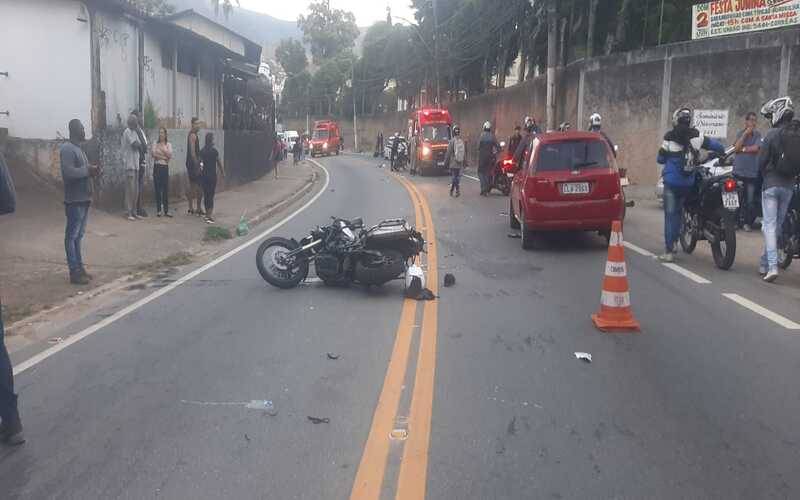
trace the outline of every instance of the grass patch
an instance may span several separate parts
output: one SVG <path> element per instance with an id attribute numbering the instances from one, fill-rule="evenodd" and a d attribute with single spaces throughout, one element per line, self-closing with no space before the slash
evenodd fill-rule
<path id="1" fill-rule="evenodd" d="M 213 226 L 206 228 L 205 235 L 202 241 L 209 242 L 214 242 L 232 239 L 234 234 L 228 229 L 223 227 Z"/>
<path id="2" fill-rule="evenodd" d="M 193 256 L 186 252 L 178 252 L 162 259 L 155 261 L 138 265 L 134 270 L 140 273 L 149 273 L 156 272 L 164 268 L 167 268 L 183 266 L 189 264 L 193 261 Z"/>

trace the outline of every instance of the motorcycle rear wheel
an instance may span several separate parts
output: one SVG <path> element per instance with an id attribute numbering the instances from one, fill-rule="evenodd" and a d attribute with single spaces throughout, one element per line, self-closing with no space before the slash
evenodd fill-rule
<path id="1" fill-rule="evenodd" d="M 736 248 L 736 216 L 728 214 L 726 209 L 721 209 L 720 222 L 722 237 L 717 239 L 717 241 L 711 244 L 712 253 L 716 267 L 726 271 L 731 268 L 735 260 Z"/>
<path id="2" fill-rule="evenodd" d="M 778 266 L 782 269 L 787 269 L 791 264 L 796 251 L 795 243 L 796 239 L 796 231 L 798 231 L 799 215 L 796 211 L 790 210 L 786 216 L 783 224 L 781 237 L 779 241 Z"/>
<path id="3" fill-rule="evenodd" d="M 309 261 L 304 257 L 298 256 L 290 263 L 283 262 L 280 257 L 299 247 L 297 243 L 291 240 L 276 237 L 268 239 L 261 243 L 258 249 L 256 258 L 258 270 L 263 279 L 273 286 L 283 289 L 289 289 L 297 287 L 309 275 Z"/>
<path id="4" fill-rule="evenodd" d="M 687 254 L 691 254 L 695 249 L 698 241 L 691 213 L 684 208 L 682 212 L 683 220 L 680 237 L 679 238 L 682 249 Z"/>

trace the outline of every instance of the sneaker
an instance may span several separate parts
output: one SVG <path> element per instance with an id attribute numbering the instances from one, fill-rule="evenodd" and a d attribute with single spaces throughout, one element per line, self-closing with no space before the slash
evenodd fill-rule
<path id="1" fill-rule="evenodd" d="M 171 213 L 166 212 L 165 211 L 164 216 L 168 218 L 173 218 L 173 214 Z"/>
<path id="2" fill-rule="evenodd" d="M 135 221 L 137 220 L 134 216 L 130 215 L 128 215 L 127 218 L 127 220 L 131 221 Z"/>
<path id="3" fill-rule="evenodd" d="M 162 212 L 160 211 L 158 211 L 156 216 L 159 218 L 162 217 Z"/>
<path id="4" fill-rule="evenodd" d="M 457 190 L 455 195 L 456 197 L 460 197 L 460 192 L 461 191 Z"/>
<path id="5" fill-rule="evenodd" d="M 91 281 L 94 279 L 93 275 L 89 274 L 86 270 L 85 268 L 82 268 L 80 272 L 85 277 L 90 281 Z"/>
<path id="6" fill-rule="evenodd" d="M 668 252 L 658 256 L 658 260 L 662 262 L 669 263 L 673 263 L 675 260 L 675 254 L 672 252 Z"/>
<path id="7" fill-rule="evenodd" d="M 142 220 L 143 218 L 143 217 L 137 214 L 136 214 L 133 216 L 135 220 Z"/>
<path id="8" fill-rule="evenodd" d="M 89 285 L 89 279 L 83 274 L 79 272 L 70 274 L 70 283 L 74 285 Z"/>
<path id="9" fill-rule="evenodd" d="M 778 271 L 776 270 L 769 270 L 763 278 L 764 281 L 770 283 L 774 282 L 777 279 L 778 275 Z"/>
<path id="10" fill-rule="evenodd" d="M 9 446 L 18 446 L 25 443 L 22 426 L 18 416 L 12 419 L 10 423 L 3 422 L 0 426 L 0 441 Z"/>
<path id="11" fill-rule="evenodd" d="M 140 210 L 139 210 L 136 215 L 140 218 L 147 218 L 149 217 L 147 213 L 144 209 Z"/>
<path id="12" fill-rule="evenodd" d="M 210 224 L 214 224 L 215 222 L 215 220 L 211 217 L 206 217 L 205 220 L 206 223 Z"/>
<path id="13" fill-rule="evenodd" d="M 743 226 L 743 230 L 746 232 L 751 232 L 752 230 L 751 226 L 748 224 L 744 224 Z"/>
<path id="14" fill-rule="evenodd" d="M 187 213 L 189 214 L 187 215 L 194 215 L 195 211 L 191 209 L 188 209 Z"/>
<path id="15" fill-rule="evenodd" d="M 759 266 L 758 274 L 763 277 L 767 274 L 767 268 L 765 267 Z"/>

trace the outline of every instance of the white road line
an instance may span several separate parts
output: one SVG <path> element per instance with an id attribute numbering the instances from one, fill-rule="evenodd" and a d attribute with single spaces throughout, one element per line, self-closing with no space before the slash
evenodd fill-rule
<path id="1" fill-rule="evenodd" d="M 722 295 L 727 298 L 752 311 L 768 319 L 789 330 L 800 330 L 800 324 L 794 322 L 757 304 L 737 294 L 729 293 L 723 293 Z"/>
<path id="2" fill-rule="evenodd" d="M 49 348 L 14 366 L 13 371 L 16 376 L 61 351 L 87 337 L 127 316 L 142 307 L 166 294 L 208 270 L 216 266 L 245 249 L 260 241 L 267 236 L 286 224 L 313 204 L 322 194 L 326 193 L 330 180 L 330 176 L 328 170 L 316 161 L 309 160 L 325 172 L 326 177 L 324 186 L 311 200 L 279 222 L 246 242 L 214 260 L 191 272 L 174 282 L 139 300 L 97 323 L 67 338 L 63 342 Z"/>
<path id="3" fill-rule="evenodd" d="M 624 241 L 623 243 L 625 247 L 626 247 L 641 255 L 648 257 L 655 257 L 655 254 L 652 253 L 627 241 Z"/>
<path id="4" fill-rule="evenodd" d="M 688 270 L 676 264 L 672 263 L 665 263 L 662 265 L 676 272 L 693 281 L 698 284 L 710 284 L 711 281 Z"/>
<path id="5" fill-rule="evenodd" d="M 480 182 L 480 179 L 469 175 L 463 174 L 462 175 L 463 177 L 479 182 Z"/>

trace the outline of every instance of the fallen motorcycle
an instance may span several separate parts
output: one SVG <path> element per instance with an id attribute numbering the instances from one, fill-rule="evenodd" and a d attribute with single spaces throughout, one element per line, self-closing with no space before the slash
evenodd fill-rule
<path id="1" fill-rule="evenodd" d="M 424 249 L 424 237 L 403 219 L 386 219 L 366 230 L 362 219 L 347 220 L 334 217 L 332 224 L 314 229 L 309 235 L 299 241 L 278 237 L 266 239 L 257 250 L 257 268 L 264 280 L 276 287 L 286 289 L 294 288 L 307 278 L 312 261 L 316 274 L 326 285 L 341 286 L 356 284 L 380 286 L 392 280 L 404 277 L 409 265 Z"/>

